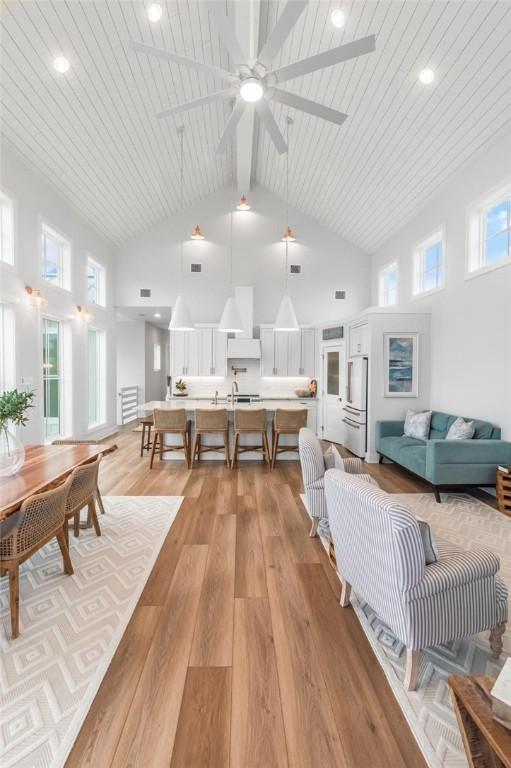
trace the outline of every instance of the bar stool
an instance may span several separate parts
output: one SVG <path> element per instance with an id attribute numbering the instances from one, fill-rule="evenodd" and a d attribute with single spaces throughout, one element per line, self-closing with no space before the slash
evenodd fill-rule
<path id="1" fill-rule="evenodd" d="M 236 408 L 234 414 L 234 445 L 231 466 L 233 470 L 237 462 L 238 452 L 257 451 L 262 451 L 264 460 L 270 465 L 270 455 L 266 429 L 267 427 L 267 414 L 266 409 L 246 409 Z M 245 434 L 257 434 L 261 434 L 262 443 L 259 445 L 239 445 L 239 436 Z"/>
<path id="2" fill-rule="evenodd" d="M 279 441 L 280 435 L 298 435 L 301 428 L 306 426 L 308 413 L 307 409 L 279 409 L 277 408 L 275 412 L 272 427 L 272 460 L 271 467 L 274 469 L 278 453 L 291 451 L 298 452 L 298 443 L 296 446 L 292 445 L 279 446 Z"/>
<path id="3" fill-rule="evenodd" d="M 152 448 L 151 437 L 151 430 L 153 426 L 154 422 L 152 416 L 148 417 L 145 417 L 140 420 L 140 423 L 142 427 L 141 442 L 140 452 L 140 456 L 143 457 L 144 450 L 148 451 Z M 146 430 L 148 430 L 147 441 L 145 436 Z"/>
<path id="4" fill-rule="evenodd" d="M 230 462 L 229 451 L 228 424 L 228 413 L 227 409 L 196 409 L 195 414 L 195 436 L 192 457 L 192 468 L 196 456 L 199 461 L 201 453 L 212 451 L 225 451 L 225 460 L 228 467 Z M 219 434 L 223 436 L 223 444 L 219 445 L 202 445 L 202 436 L 209 434 Z"/>
<path id="5" fill-rule="evenodd" d="M 186 409 L 181 408 L 172 410 L 168 409 L 154 409 L 153 413 L 154 425 L 154 434 L 151 452 L 150 467 L 152 469 L 156 450 L 159 450 L 160 461 L 164 452 L 179 451 L 183 450 L 188 469 L 190 469 L 191 420 L 187 420 L 186 415 Z M 182 435 L 183 445 L 164 445 L 164 434 L 178 434 Z"/>

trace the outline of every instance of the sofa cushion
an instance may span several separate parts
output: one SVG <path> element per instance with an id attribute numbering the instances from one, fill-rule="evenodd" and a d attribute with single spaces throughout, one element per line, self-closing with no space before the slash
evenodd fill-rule
<path id="1" fill-rule="evenodd" d="M 485 421 L 474 419 L 473 423 L 475 431 L 474 434 L 474 439 L 500 439 L 500 429 L 495 427 L 490 423 Z"/>
<path id="2" fill-rule="evenodd" d="M 432 412 L 428 411 L 416 412 L 411 410 L 407 410 L 404 428 L 404 436 L 425 440 L 428 439 L 430 428 L 430 424 Z"/>
<path id="3" fill-rule="evenodd" d="M 387 457 L 399 463 L 400 461 L 401 452 L 405 449 L 414 446 L 426 445 L 423 441 L 414 438 L 401 435 L 402 436 L 390 436 L 381 438 L 379 444 L 379 451 Z"/>
<path id="4" fill-rule="evenodd" d="M 456 418 L 455 416 L 441 412 L 433 411 L 430 426 L 429 439 L 445 439 L 445 438 L 450 427 Z"/>
<path id="5" fill-rule="evenodd" d="M 399 453 L 399 463 L 414 473 L 424 478 L 426 474 L 426 444 L 422 443 L 421 445 L 411 446 L 402 449 Z"/>

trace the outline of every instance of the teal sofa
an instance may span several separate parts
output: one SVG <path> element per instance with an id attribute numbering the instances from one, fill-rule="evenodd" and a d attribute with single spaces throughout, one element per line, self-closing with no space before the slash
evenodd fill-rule
<path id="1" fill-rule="evenodd" d="M 448 430 L 457 417 L 449 414 L 433 411 L 430 427 L 429 439 L 425 441 L 404 436 L 404 421 L 376 421 L 376 447 L 380 463 L 386 458 L 398 464 L 427 481 L 433 486 L 436 500 L 440 502 L 440 488 L 448 486 L 496 486 L 496 470 L 498 465 L 511 465 L 511 443 L 501 440 L 501 429 L 487 422 L 475 419 L 466 419 L 474 422 L 475 432 L 473 439 L 463 440 L 445 440 Z"/>

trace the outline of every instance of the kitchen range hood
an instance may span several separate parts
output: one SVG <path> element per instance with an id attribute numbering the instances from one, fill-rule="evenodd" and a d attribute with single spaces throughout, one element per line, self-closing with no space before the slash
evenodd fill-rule
<path id="1" fill-rule="evenodd" d="M 239 311 L 243 326 L 243 332 L 237 333 L 235 338 L 229 338 L 227 342 L 227 358 L 239 360 L 246 359 L 261 359 L 261 347 L 260 340 L 253 338 L 253 287 L 249 286 L 239 286 L 235 288 L 234 297 Z"/>

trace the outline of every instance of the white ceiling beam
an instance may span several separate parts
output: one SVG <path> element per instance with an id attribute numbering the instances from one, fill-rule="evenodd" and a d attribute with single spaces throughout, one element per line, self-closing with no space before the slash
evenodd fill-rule
<path id="1" fill-rule="evenodd" d="M 247 105 L 237 128 L 236 158 L 237 186 L 239 195 L 248 193 L 250 187 L 254 149 L 255 111 L 253 105 Z M 250 62 L 255 61 L 258 51 L 260 12 L 260 0 L 246 0 L 246 2 L 235 2 L 235 33 L 242 49 L 246 54 Z"/>

